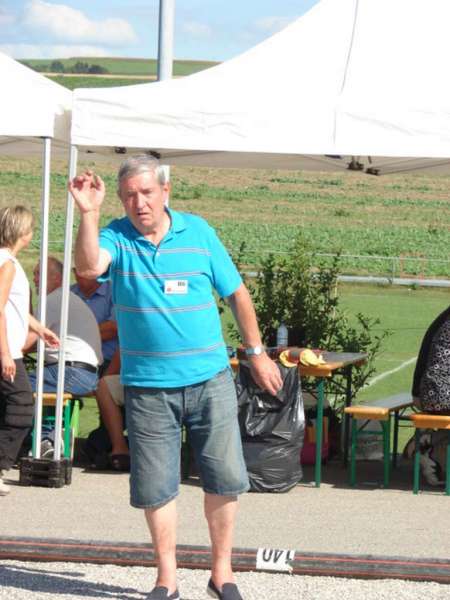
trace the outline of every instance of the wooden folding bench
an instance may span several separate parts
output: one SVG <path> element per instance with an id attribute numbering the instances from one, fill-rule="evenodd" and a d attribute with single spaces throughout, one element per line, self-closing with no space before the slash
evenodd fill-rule
<path id="1" fill-rule="evenodd" d="M 63 404 L 64 456 L 66 458 L 71 459 L 73 455 L 74 441 L 77 436 L 79 431 L 80 403 L 81 397 L 72 395 L 71 393 L 63 393 Z M 44 392 L 42 398 L 42 403 L 43 407 L 56 407 L 56 393 Z M 43 423 L 47 421 L 54 422 L 54 417 L 43 416 Z M 87 394 L 82 397 L 87 397 L 93 394 Z M 33 430 L 33 438 L 34 440 L 35 428 Z"/>
<path id="2" fill-rule="evenodd" d="M 401 414 L 405 409 L 413 405 L 410 393 L 401 393 L 392 396 L 344 408 L 346 413 L 351 417 L 351 449 L 350 472 L 350 485 L 355 487 L 356 481 L 356 448 L 358 436 L 364 434 L 377 435 L 381 435 L 383 440 L 383 483 L 386 488 L 389 484 L 390 474 L 390 452 L 391 416 L 394 416 L 394 427 L 393 454 L 392 461 L 395 468 L 398 445 L 398 431 Z M 381 432 L 367 432 L 363 430 L 369 421 L 379 421 L 382 428 Z M 357 422 L 361 420 L 365 422 L 359 428 Z"/>
<path id="3" fill-rule="evenodd" d="M 422 413 L 411 414 L 411 420 L 416 428 L 415 433 L 414 473 L 413 486 L 413 493 L 417 494 L 419 490 L 420 470 L 420 437 L 422 430 L 426 429 L 443 430 L 447 430 L 447 434 L 446 473 L 445 494 L 450 496 L 450 415 L 442 415 Z"/>

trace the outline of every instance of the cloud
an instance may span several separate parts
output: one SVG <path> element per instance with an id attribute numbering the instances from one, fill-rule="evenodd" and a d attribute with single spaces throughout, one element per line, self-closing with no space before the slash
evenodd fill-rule
<path id="1" fill-rule="evenodd" d="M 111 46 L 123 46 L 137 42 L 137 37 L 131 25 L 124 19 L 111 18 L 97 21 L 91 20 L 82 12 L 62 4 L 55 4 L 39 0 L 32 0 L 26 5 L 22 24 L 29 30 L 47 35 L 55 41 L 60 40 L 67 43 L 96 44 Z"/>
<path id="2" fill-rule="evenodd" d="M 183 23 L 182 28 L 183 33 L 190 35 L 196 38 L 208 38 L 212 37 L 213 32 L 211 27 L 209 25 L 194 21 L 188 21 Z"/>
<path id="3" fill-rule="evenodd" d="M 0 7 L 0 27 L 12 25 L 15 21 L 15 16 L 10 13 L 7 12 L 4 8 Z"/>
<path id="4" fill-rule="evenodd" d="M 159 15 L 159 6 L 154 2 L 151 6 L 139 4 L 130 4 L 130 0 L 127 1 L 126 8 L 127 12 L 135 17 L 145 18 L 146 20 L 155 19 L 158 23 Z"/>
<path id="5" fill-rule="evenodd" d="M 257 20 L 254 24 L 254 28 L 265 33 L 276 33 L 284 28 L 296 19 L 296 17 L 269 16 Z"/>
<path id="6" fill-rule="evenodd" d="M 1 44 L 0 51 L 16 59 L 38 59 L 69 58 L 79 56 L 99 57 L 106 56 L 112 56 L 111 49 L 103 48 L 97 46 L 81 45 L 50 45 L 16 44 Z"/>

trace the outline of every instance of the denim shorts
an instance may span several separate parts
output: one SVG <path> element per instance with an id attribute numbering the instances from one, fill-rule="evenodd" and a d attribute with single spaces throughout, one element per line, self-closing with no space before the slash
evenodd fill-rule
<path id="1" fill-rule="evenodd" d="M 131 455 L 130 494 L 131 505 L 138 508 L 148 508 L 160 506 L 177 496 L 180 480 L 180 460 L 182 429 L 184 424 L 188 432 L 190 444 L 194 452 L 204 491 L 208 493 L 226 496 L 235 496 L 249 490 L 249 483 L 243 453 L 237 415 L 237 398 L 231 373 L 228 367 L 206 382 L 180 388 L 156 388 L 125 386 L 125 400 L 127 424 Z"/>
<path id="2" fill-rule="evenodd" d="M 71 366 L 65 366 L 64 391 L 81 396 L 91 392 L 96 389 L 98 381 L 98 375 L 85 369 Z M 58 374 L 58 363 L 45 365 L 43 372 L 43 392 L 56 392 L 57 388 Z M 37 374 L 34 372 L 29 374 L 29 379 L 33 390 L 36 390 L 36 385 Z"/>

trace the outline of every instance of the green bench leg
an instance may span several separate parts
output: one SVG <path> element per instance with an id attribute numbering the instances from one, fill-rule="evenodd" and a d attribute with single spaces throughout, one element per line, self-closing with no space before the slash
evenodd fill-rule
<path id="1" fill-rule="evenodd" d="M 70 427 L 71 419 L 71 407 L 70 402 L 66 402 L 64 409 L 63 417 L 64 425 L 64 457 L 70 459 L 71 455 L 71 425 Z"/>
<path id="2" fill-rule="evenodd" d="M 78 435 L 79 431 L 80 405 L 79 399 L 75 398 L 65 404 L 63 410 L 63 426 L 64 434 L 63 438 L 64 442 L 64 458 L 72 459 L 72 443 Z M 44 406 L 42 424 L 52 422 L 54 428 L 55 416 L 54 414 L 50 415 L 46 414 L 45 408 Z M 32 430 L 32 437 L 33 457 L 36 453 L 36 446 L 37 442 L 35 432 L 35 424 Z M 54 412 L 53 407 L 52 410 Z"/>
<path id="3" fill-rule="evenodd" d="M 387 487 L 389 486 L 390 472 L 390 418 L 386 421 L 381 421 L 381 424 L 383 432 L 383 478 L 384 486 Z"/>
<path id="4" fill-rule="evenodd" d="M 358 426 L 357 419 L 351 417 L 351 440 L 350 463 L 350 484 L 353 488 L 356 484 L 356 451 L 358 431 Z"/>
<path id="5" fill-rule="evenodd" d="M 315 468 L 315 487 L 320 487 L 321 483 L 322 452 L 323 426 L 323 415 L 325 394 L 323 378 L 319 378 L 317 385 L 317 406 L 316 429 L 316 445 Z"/>
<path id="6" fill-rule="evenodd" d="M 420 467 L 420 436 L 421 430 L 416 428 L 415 435 L 415 443 L 414 464 L 413 487 L 413 493 L 418 494 L 419 489 Z"/>
<path id="7" fill-rule="evenodd" d="M 80 400 L 76 398 L 71 401 L 72 406 L 71 409 L 71 423 L 70 423 L 73 434 L 74 439 L 78 437 L 79 431 L 80 409 Z"/>
<path id="8" fill-rule="evenodd" d="M 80 399 L 74 397 L 70 402 L 71 412 L 70 425 L 69 430 L 71 434 L 69 442 L 69 457 L 65 451 L 65 456 L 72 459 L 74 454 L 75 441 L 78 436 L 79 432 L 80 410 Z"/>
<path id="9" fill-rule="evenodd" d="M 392 468 L 396 468 L 397 464 L 398 445 L 399 423 L 400 418 L 399 411 L 395 411 L 394 414 L 394 424 L 393 441 Z"/>

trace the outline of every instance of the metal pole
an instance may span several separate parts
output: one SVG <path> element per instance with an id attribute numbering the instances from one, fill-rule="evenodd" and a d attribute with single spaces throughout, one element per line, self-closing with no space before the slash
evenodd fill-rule
<path id="1" fill-rule="evenodd" d="M 40 272 L 38 298 L 37 319 L 45 325 L 46 315 L 47 283 L 48 236 L 49 226 L 50 171 L 51 143 L 51 138 L 44 138 L 43 158 L 42 171 L 43 171 L 41 201 L 41 233 L 40 256 Z M 43 385 L 44 353 L 45 349 L 45 345 L 42 339 L 38 337 L 37 348 L 36 388 L 34 420 L 33 457 L 40 458 L 42 425 Z"/>
<path id="2" fill-rule="evenodd" d="M 160 0 L 159 21 L 158 56 L 158 64 L 157 77 L 158 81 L 163 81 L 172 78 L 173 72 L 173 57 L 174 35 L 175 0 Z M 170 165 L 163 165 L 166 181 L 170 181 Z M 168 198 L 167 204 L 170 203 Z"/>
<path id="3" fill-rule="evenodd" d="M 62 288 L 61 307 L 60 343 L 58 367 L 57 394 L 55 410 L 55 437 L 54 460 L 60 460 L 61 456 L 62 415 L 64 387 L 65 367 L 65 346 L 67 329 L 69 302 L 71 262 L 73 230 L 74 202 L 71 194 L 67 191 L 66 214 L 64 258 L 64 264 Z M 70 149 L 69 168 L 69 177 L 70 181 L 76 175 L 77 159 L 77 148 L 72 145 Z"/>
<path id="4" fill-rule="evenodd" d="M 162 81 L 172 77 L 173 63 L 174 26 L 175 0 L 160 0 L 159 19 L 158 63 L 157 80 Z"/>

